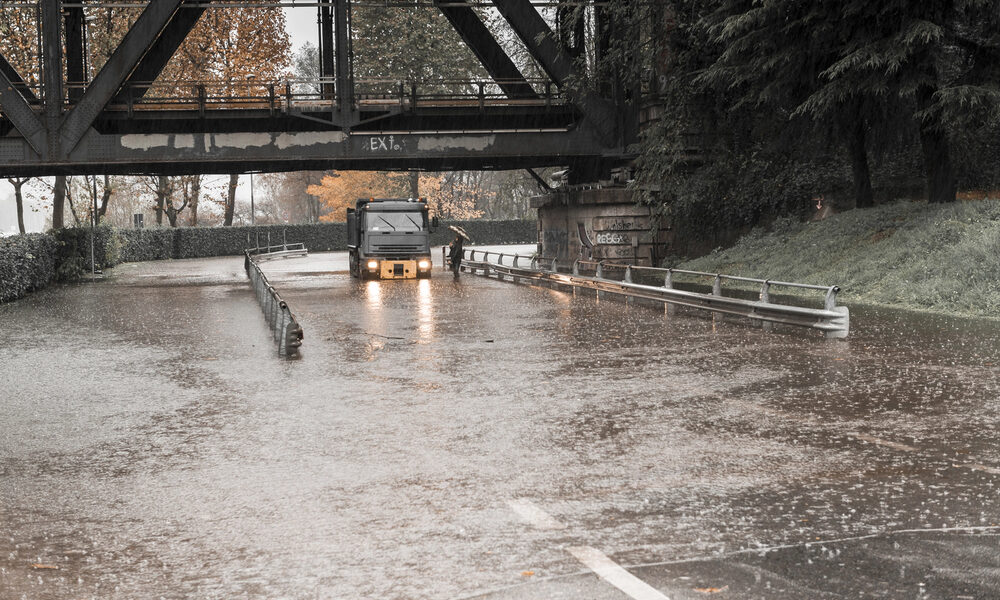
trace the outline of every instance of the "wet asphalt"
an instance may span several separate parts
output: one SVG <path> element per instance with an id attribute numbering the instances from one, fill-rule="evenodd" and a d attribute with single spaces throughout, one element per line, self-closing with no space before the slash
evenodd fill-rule
<path id="1" fill-rule="evenodd" d="M 335 253 L 265 263 L 264 268 L 303 326 L 305 338 L 300 359 L 281 359 L 245 276 L 241 257 L 121 265 L 99 282 L 56 286 L 0 307 L 0 598 L 348 598 L 619 599 L 1000 598 L 1000 447 L 997 442 L 1000 401 L 1000 325 L 995 321 L 958 319 L 852 306 L 852 333 L 848 340 L 827 340 L 808 330 L 761 331 L 738 321 L 716 321 L 692 311 L 669 317 L 657 309 L 436 270 L 430 281 L 360 282 L 348 277 L 346 255 Z M 582 556 L 602 555 L 648 587 L 621 591 L 621 573 L 596 574 Z"/>

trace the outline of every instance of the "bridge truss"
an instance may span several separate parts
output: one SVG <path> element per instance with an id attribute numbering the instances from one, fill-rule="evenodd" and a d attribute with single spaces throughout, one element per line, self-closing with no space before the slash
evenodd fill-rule
<path id="1" fill-rule="evenodd" d="M 279 2 L 208 0 L 159 0 L 149 1 L 103 67 L 90 79 L 84 67 L 85 7 L 102 6 L 108 1 L 41 0 L 33 4 L 38 12 L 41 74 L 39 86 L 30 86 L 5 57 L 0 54 L 0 177 L 88 174 L 180 174 L 321 169 L 411 170 L 504 169 L 561 165 L 595 174 L 629 160 L 625 150 L 634 137 L 637 109 L 617 94 L 570 90 L 570 83 L 582 79 L 573 55 L 579 54 L 583 31 L 553 31 L 532 0 L 417 0 L 416 4 L 441 12 L 484 67 L 490 78 L 477 81 L 417 81 L 355 80 L 351 47 L 351 8 L 365 0 L 321 0 L 313 2 Z M 317 9 L 320 32 L 320 79 L 313 81 L 254 81 L 215 83 L 158 81 L 158 76 L 206 10 L 236 6 L 312 6 Z M 526 78 L 474 10 L 483 4 L 496 9 L 544 72 L 545 79 Z M 601 4 L 575 0 L 552 0 L 557 11 L 591 4 L 597 28 L 611 29 Z M 608 51 L 609 38 L 595 35 L 595 55 Z"/>

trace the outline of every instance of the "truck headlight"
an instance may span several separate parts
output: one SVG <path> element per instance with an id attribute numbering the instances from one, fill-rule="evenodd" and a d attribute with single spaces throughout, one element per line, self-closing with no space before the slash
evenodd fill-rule
<path id="1" fill-rule="evenodd" d="M 425 270 L 430 268 L 430 261 L 426 259 L 423 259 L 418 262 L 418 268 L 422 270 Z"/>
<path id="2" fill-rule="evenodd" d="M 378 262 L 374 260 L 370 260 L 369 262 L 368 260 L 367 266 L 369 270 L 376 270 L 378 267 Z"/>

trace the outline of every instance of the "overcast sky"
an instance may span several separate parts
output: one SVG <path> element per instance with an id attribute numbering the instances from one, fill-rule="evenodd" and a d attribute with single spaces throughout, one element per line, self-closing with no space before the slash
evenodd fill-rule
<path id="1" fill-rule="evenodd" d="M 304 7 L 300 8 L 287 8 L 283 9 L 286 16 L 286 28 L 290 36 L 293 46 L 293 53 L 299 49 L 304 43 L 310 42 L 317 46 L 317 15 L 315 7 Z"/>

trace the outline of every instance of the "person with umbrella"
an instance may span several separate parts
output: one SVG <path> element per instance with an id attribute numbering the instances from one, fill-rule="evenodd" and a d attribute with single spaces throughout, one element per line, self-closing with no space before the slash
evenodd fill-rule
<path id="1" fill-rule="evenodd" d="M 449 229 L 456 233 L 456 237 L 449 245 L 449 260 L 452 271 L 456 277 L 459 275 L 461 263 L 463 256 L 463 246 L 465 241 L 471 241 L 471 239 L 465 231 L 461 227 L 450 225 Z"/>

